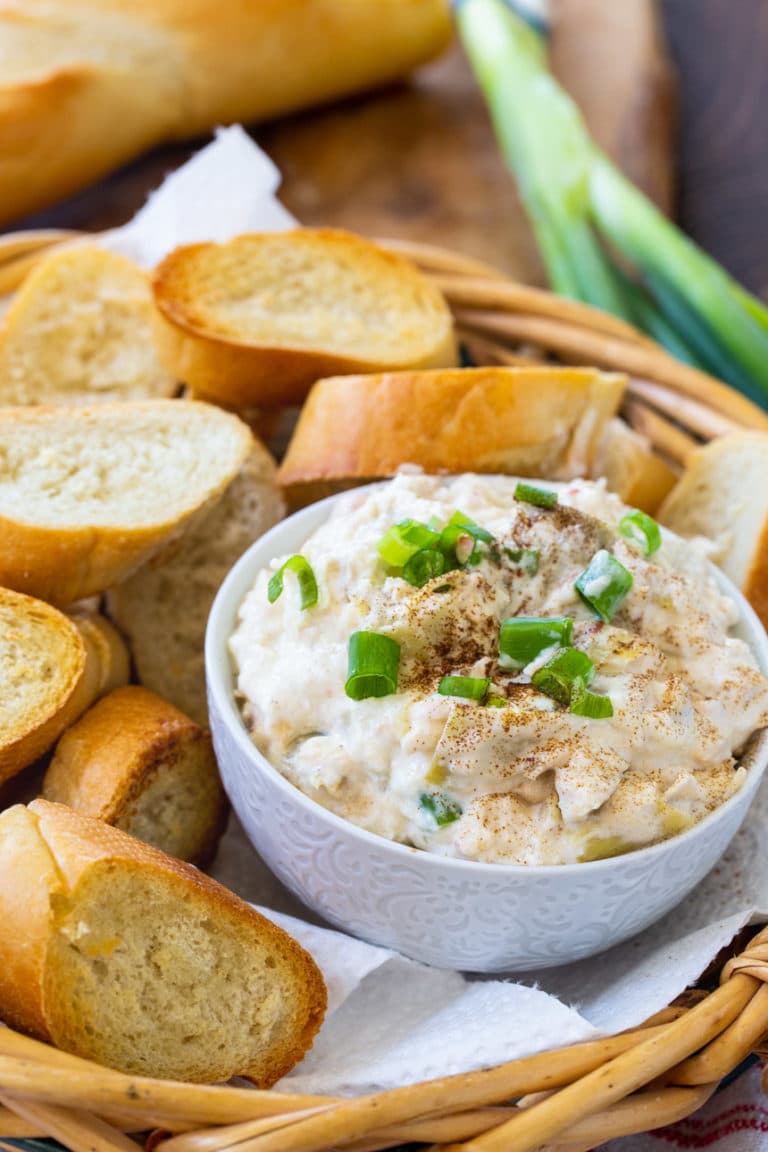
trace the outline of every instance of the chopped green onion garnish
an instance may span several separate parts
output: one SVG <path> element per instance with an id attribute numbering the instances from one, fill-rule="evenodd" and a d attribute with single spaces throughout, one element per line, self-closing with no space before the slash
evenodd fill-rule
<path id="1" fill-rule="evenodd" d="M 508 702 L 506 697 L 494 695 L 487 698 L 485 702 L 486 707 L 492 707 L 497 708 L 506 707 Z"/>
<path id="2" fill-rule="evenodd" d="M 622 518 L 619 523 L 619 532 L 631 543 L 638 546 L 643 555 L 647 557 L 651 555 L 660 548 L 662 541 L 661 533 L 657 522 L 647 514 L 639 510 L 635 510 Z"/>
<path id="3" fill-rule="evenodd" d="M 487 543 L 491 543 L 494 539 L 492 533 L 478 525 L 476 522 L 459 511 L 457 511 L 449 518 L 448 525 L 457 525 L 463 528 L 473 539 Z"/>
<path id="4" fill-rule="evenodd" d="M 595 719 L 611 718 L 614 714 L 612 703 L 609 696 L 595 694 L 584 689 L 573 693 L 569 711 L 572 713 Z"/>
<path id="5" fill-rule="evenodd" d="M 538 690 L 562 704 L 570 704 L 572 697 L 579 694 L 589 685 L 595 674 L 595 666 L 586 653 L 574 648 L 563 648 L 532 675 L 532 684 Z"/>
<path id="6" fill-rule="evenodd" d="M 301 599 L 301 609 L 303 610 L 315 605 L 318 599 L 318 589 L 316 579 L 312 568 L 306 559 L 300 555 L 294 555 L 281 566 L 279 570 L 272 575 L 268 583 L 268 603 L 274 603 L 283 592 L 284 574 L 286 570 L 293 572 L 296 576 L 298 581 Z"/>
<path id="7" fill-rule="evenodd" d="M 477 547 L 477 542 L 464 525 L 448 524 L 441 532 L 437 546 L 442 551 L 446 558 L 446 568 L 448 569 L 467 566 L 474 554 Z"/>
<path id="8" fill-rule="evenodd" d="M 574 587 L 584 601 L 604 622 L 608 623 L 632 587 L 633 581 L 632 574 L 607 550 L 601 549 L 594 555 L 587 568 L 576 581 Z"/>
<path id="9" fill-rule="evenodd" d="M 505 548 L 506 555 L 515 564 L 519 565 L 526 574 L 533 576 L 538 572 L 540 557 L 539 551 L 528 549 L 513 549 Z"/>
<path id="10" fill-rule="evenodd" d="M 571 645 L 573 629 L 573 619 L 563 617 L 539 618 L 512 617 L 502 623 L 499 639 L 500 663 L 503 667 L 522 668 L 526 666 L 546 649 L 555 646 L 566 648 Z"/>
<path id="11" fill-rule="evenodd" d="M 414 554 L 423 549 L 436 547 L 440 533 L 420 522 L 412 519 L 406 519 L 391 527 L 380 540 L 377 547 L 381 557 L 389 566 L 402 568 Z"/>
<path id="12" fill-rule="evenodd" d="M 544 489 L 522 482 L 518 482 L 515 489 L 514 496 L 515 500 L 546 508 L 554 507 L 558 502 L 558 494 L 553 491 Z"/>
<path id="13" fill-rule="evenodd" d="M 446 562 L 444 554 L 439 549 L 427 548 L 417 552 L 407 561 L 402 570 L 402 578 L 415 587 L 422 587 L 432 579 L 443 574 L 446 568 Z"/>
<path id="14" fill-rule="evenodd" d="M 439 694 L 446 696 L 453 696 L 481 702 L 485 699 L 491 683 L 490 679 L 458 676 L 444 676 L 441 680 L 438 689 Z"/>
<path id="15" fill-rule="evenodd" d="M 432 792 L 430 793 L 422 793 L 420 797 L 420 806 L 433 816 L 438 826 L 444 826 L 454 822 L 462 816 L 462 808 L 457 802 L 441 792 Z"/>
<path id="16" fill-rule="evenodd" d="M 400 657 L 400 645 L 389 636 L 373 632 L 357 631 L 350 636 L 348 644 L 348 677 L 345 687 L 346 695 L 355 700 L 360 700 L 370 697 L 382 697 L 396 692 Z"/>

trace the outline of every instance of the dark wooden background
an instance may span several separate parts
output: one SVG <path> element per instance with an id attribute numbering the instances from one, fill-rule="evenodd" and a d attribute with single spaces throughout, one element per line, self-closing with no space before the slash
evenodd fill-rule
<path id="1" fill-rule="evenodd" d="M 768 0 L 664 0 L 663 5 L 669 46 L 680 76 L 682 125 L 679 159 L 680 184 L 679 216 L 687 230 L 748 286 L 768 298 Z"/>
<path id="2" fill-rule="evenodd" d="M 375 235 L 399 235 L 442 243 L 486 259 L 520 278 L 541 279 L 541 271 L 531 239 L 522 223 L 511 180 L 499 160 L 486 115 L 471 78 L 458 53 L 423 71 L 413 84 L 257 129 L 253 133 L 284 171 L 283 200 L 302 222 L 339 224 Z M 661 0 L 669 47 L 678 71 L 681 103 L 678 216 L 685 228 L 748 286 L 768 297 L 768 0 Z M 183 145 L 153 154 L 62 206 L 24 221 L 25 225 L 100 228 L 125 220 L 141 205 L 148 190 L 199 145 Z"/>

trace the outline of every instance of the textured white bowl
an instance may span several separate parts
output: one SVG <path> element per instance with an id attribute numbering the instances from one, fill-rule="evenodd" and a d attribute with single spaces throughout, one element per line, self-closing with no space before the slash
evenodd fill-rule
<path id="1" fill-rule="evenodd" d="M 210 614 L 206 640 L 206 660 L 211 728 L 224 785 L 249 838 L 271 869 L 292 892 L 332 924 L 356 936 L 436 966 L 484 972 L 527 970 L 558 965 L 597 953 L 641 931 L 680 902 L 718 861 L 743 821 L 768 761 L 768 732 L 753 742 L 747 759 L 750 772 L 740 792 L 694 827 L 668 841 L 615 858 L 576 865 L 524 867 L 447 859 L 389 841 L 361 829 L 323 808 L 288 782 L 252 744 L 235 701 L 233 669 L 228 647 L 240 604 L 262 568 L 274 557 L 298 552 L 310 534 L 326 520 L 336 496 L 298 512 L 268 532 L 246 552 L 223 583 Z M 768 671 L 768 638 L 751 608 L 730 582 L 716 570 L 718 584 L 740 605 L 741 621 L 737 633 L 750 643 L 764 671 Z"/>

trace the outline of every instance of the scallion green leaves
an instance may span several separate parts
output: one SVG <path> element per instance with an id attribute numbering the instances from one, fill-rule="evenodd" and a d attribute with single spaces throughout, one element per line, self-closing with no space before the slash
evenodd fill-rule
<path id="1" fill-rule="evenodd" d="M 647 557 L 653 554 L 661 547 L 662 539 L 659 526 L 653 518 L 639 510 L 634 510 L 621 519 L 618 526 L 620 534 L 633 545 L 639 549 L 643 556 Z"/>
<path id="2" fill-rule="evenodd" d="M 579 577 L 574 584 L 575 589 L 584 601 L 604 622 L 609 623 L 633 585 L 633 575 L 607 550 L 601 549 L 594 555 L 587 568 Z"/>
<path id="3" fill-rule="evenodd" d="M 304 610 L 315 605 L 318 599 L 318 587 L 312 567 L 302 555 L 294 555 L 282 565 L 280 569 L 271 576 L 267 589 L 269 604 L 273 603 L 282 595 L 284 583 L 284 575 L 286 570 L 294 573 L 298 581 L 301 599 L 301 609 Z"/>
<path id="4" fill-rule="evenodd" d="M 434 818 L 436 824 L 441 827 L 452 823 L 461 817 L 462 809 L 458 802 L 441 792 L 425 792 L 420 795 L 420 806 Z"/>
<path id="5" fill-rule="evenodd" d="M 402 568 L 413 555 L 424 549 L 435 549 L 441 535 L 423 523 L 412 519 L 405 519 L 391 527 L 379 541 L 378 550 L 381 557 L 391 567 Z"/>
<path id="6" fill-rule="evenodd" d="M 476 522 L 459 511 L 455 511 L 449 520 L 448 525 L 461 527 L 466 534 L 470 535 L 473 539 L 487 543 L 492 543 L 494 539 L 492 533 L 478 525 Z"/>
<path id="7" fill-rule="evenodd" d="M 614 714 L 611 698 L 607 696 L 595 694 L 584 689 L 573 693 L 569 709 L 571 713 L 595 719 L 611 718 Z"/>
<path id="8" fill-rule="evenodd" d="M 446 560 L 443 552 L 435 548 L 425 548 L 413 554 L 403 566 L 401 576 L 414 587 L 422 587 L 432 579 L 443 574 L 446 570 Z"/>
<path id="9" fill-rule="evenodd" d="M 521 481 L 517 483 L 514 494 L 514 499 L 518 501 L 527 503 L 544 508 L 551 508 L 558 504 L 558 496 L 557 492 L 535 486 Z"/>
<path id="10" fill-rule="evenodd" d="M 372 697 L 382 697 L 395 693 L 397 689 L 400 654 L 400 645 L 389 636 L 373 632 L 356 631 L 348 639 L 348 676 L 345 686 L 346 695 L 357 701 Z"/>
<path id="11" fill-rule="evenodd" d="M 389 528 L 377 545 L 378 552 L 388 567 L 395 570 L 409 583 L 416 587 L 422 587 L 432 579 L 447 572 L 479 563 L 486 553 L 480 551 L 479 545 L 493 545 L 493 534 L 461 512 L 456 510 L 442 529 L 434 516 L 427 525 L 412 519 L 406 519 Z"/>
<path id="12" fill-rule="evenodd" d="M 491 679 L 449 675 L 442 677 L 438 689 L 438 693 L 445 696 L 452 696 L 471 700 L 477 702 L 484 702 L 491 684 Z"/>
<path id="13" fill-rule="evenodd" d="M 587 654 L 575 648 L 563 648 L 533 674 L 531 681 L 535 688 L 563 705 L 570 705 L 573 696 L 578 694 L 591 683 L 595 673 L 595 666 Z"/>
<path id="14" fill-rule="evenodd" d="M 573 632 L 573 620 L 565 617 L 537 618 L 513 617 L 502 622 L 499 639 L 500 663 L 503 667 L 518 669 L 525 667 L 548 648 L 556 646 L 563 648 L 570 646 Z"/>
<path id="15" fill-rule="evenodd" d="M 537 574 L 539 568 L 540 558 L 540 551 L 531 549 L 515 549 L 505 548 L 504 550 L 507 556 L 515 565 L 519 565 L 526 574 L 532 576 Z"/>

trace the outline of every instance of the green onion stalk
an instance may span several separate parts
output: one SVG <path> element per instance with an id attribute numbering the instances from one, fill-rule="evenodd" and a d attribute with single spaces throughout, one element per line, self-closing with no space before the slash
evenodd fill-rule
<path id="1" fill-rule="evenodd" d="M 487 102 L 504 157 L 515 177 L 554 291 L 622 317 L 648 333 L 677 358 L 707 370 L 768 408 L 768 309 L 673 225 L 594 145 L 578 108 L 549 72 L 545 39 L 503 0 L 458 0 L 456 15 L 460 36 Z"/>

